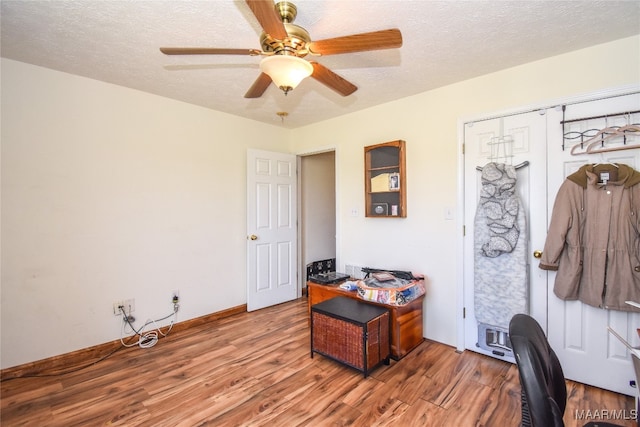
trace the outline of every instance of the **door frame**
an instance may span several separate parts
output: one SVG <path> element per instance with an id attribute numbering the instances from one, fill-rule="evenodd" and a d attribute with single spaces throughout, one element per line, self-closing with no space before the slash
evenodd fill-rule
<path id="1" fill-rule="evenodd" d="M 303 198 L 301 180 L 301 158 L 303 157 L 330 152 L 334 152 L 334 166 L 335 180 L 334 184 L 335 190 L 335 213 L 336 239 L 335 238 L 336 266 L 340 265 L 341 255 L 341 224 L 339 212 L 341 211 L 340 206 L 339 188 L 338 183 L 340 179 L 338 166 L 339 162 L 339 150 L 337 146 L 333 145 L 328 145 L 308 150 L 304 150 L 296 152 L 298 173 L 297 180 L 297 204 L 298 212 L 302 212 L 302 202 Z M 306 267 L 302 254 L 303 242 L 305 238 L 301 230 L 301 224 L 298 220 L 297 229 L 297 241 L 298 283 L 298 297 L 302 297 L 302 291 L 306 286 Z"/>
<path id="2" fill-rule="evenodd" d="M 599 99 L 629 94 L 640 91 L 640 84 L 633 84 L 585 93 L 573 96 L 531 104 L 499 111 L 483 113 L 459 118 L 457 122 L 458 163 L 457 176 L 458 183 L 457 194 L 456 227 L 459 231 L 456 241 L 456 253 L 457 257 L 456 270 L 456 285 L 457 289 L 456 296 L 456 308 L 458 315 L 456 316 L 457 334 L 456 351 L 461 352 L 465 351 L 464 310 L 464 292 L 465 288 L 464 277 L 465 260 L 464 255 L 464 234 L 465 224 L 474 219 L 464 217 L 465 208 L 464 203 L 465 188 L 464 183 L 464 130 L 467 123 L 494 119 L 507 116 L 537 111 L 543 109 L 550 109 L 559 108 L 563 105 L 570 105 L 584 102 L 595 101 Z"/>

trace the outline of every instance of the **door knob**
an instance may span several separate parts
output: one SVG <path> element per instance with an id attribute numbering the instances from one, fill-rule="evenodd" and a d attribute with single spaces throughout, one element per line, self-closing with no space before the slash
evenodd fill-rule
<path id="1" fill-rule="evenodd" d="M 534 258 L 538 258 L 537 259 L 541 258 L 543 252 L 539 250 L 535 250 L 533 253 Z"/>
<path id="2" fill-rule="evenodd" d="M 249 239 L 253 241 L 257 240 L 258 238 L 258 236 L 254 234 L 253 234 L 249 236 Z"/>

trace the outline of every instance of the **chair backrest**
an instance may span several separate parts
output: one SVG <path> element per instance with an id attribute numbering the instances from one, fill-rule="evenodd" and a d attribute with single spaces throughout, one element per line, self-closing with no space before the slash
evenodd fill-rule
<path id="1" fill-rule="evenodd" d="M 565 426 L 562 419 L 566 405 L 566 384 L 561 366 L 542 329 L 536 320 L 526 314 L 517 314 L 511 320 L 509 330 L 510 339 L 518 368 L 523 395 L 523 425 L 530 421 L 532 427 L 550 427 Z"/>

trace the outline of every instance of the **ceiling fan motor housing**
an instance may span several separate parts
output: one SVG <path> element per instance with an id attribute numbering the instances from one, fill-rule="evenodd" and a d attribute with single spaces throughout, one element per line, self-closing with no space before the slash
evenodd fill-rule
<path id="1" fill-rule="evenodd" d="M 260 39 L 261 45 L 264 52 L 272 52 L 277 55 L 294 55 L 298 57 L 304 57 L 309 53 L 305 45 L 310 42 L 311 38 L 308 32 L 304 28 L 292 23 L 297 15 L 297 9 L 295 5 L 287 1 L 283 1 L 275 4 L 275 8 L 282 20 L 288 37 L 283 40 L 274 39 L 270 34 L 263 32 Z"/>
<path id="2" fill-rule="evenodd" d="M 263 32 L 261 36 L 261 45 L 264 52 L 272 52 L 277 55 L 281 54 L 286 55 L 294 55 L 300 57 L 305 57 L 308 53 L 306 46 L 310 39 L 309 33 L 303 28 L 297 25 L 289 23 L 284 23 L 288 36 L 286 39 L 282 40 L 275 39 L 270 35 Z"/>

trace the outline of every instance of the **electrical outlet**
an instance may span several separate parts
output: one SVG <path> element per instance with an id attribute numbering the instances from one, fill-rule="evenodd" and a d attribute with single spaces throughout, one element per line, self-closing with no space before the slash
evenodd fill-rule
<path id="1" fill-rule="evenodd" d="M 346 264 L 345 267 L 345 273 L 349 275 L 351 277 L 357 279 L 362 279 L 364 278 L 364 274 L 363 274 L 360 266 L 350 265 L 352 264 Z"/>
<path id="2" fill-rule="evenodd" d="M 129 315 L 135 311 L 135 300 L 133 299 L 129 299 L 127 300 L 120 300 L 113 303 L 113 307 L 114 315 L 118 316 L 122 314 L 122 313 L 118 307 L 122 306 L 124 310 L 126 315 Z"/>
<path id="3" fill-rule="evenodd" d="M 173 290 L 172 295 L 172 303 L 175 304 L 179 303 L 180 298 L 179 291 L 177 290 Z"/>
<path id="4" fill-rule="evenodd" d="M 123 302 L 125 312 L 127 315 L 131 315 L 135 310 L 135 300 L 133 299 L 128 299 Z"/>
<path id="5" fill-rule="evenodd" d="M 117 301 L 113 303 L 113 314 L 117 316 L 121 315 L 122 313 L 119 308 L 120 306 L 124 306 L 123 301 Z"/>

